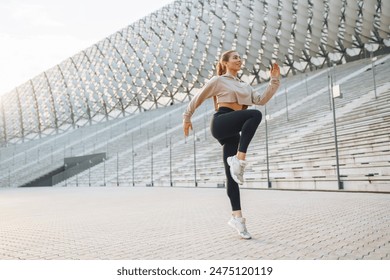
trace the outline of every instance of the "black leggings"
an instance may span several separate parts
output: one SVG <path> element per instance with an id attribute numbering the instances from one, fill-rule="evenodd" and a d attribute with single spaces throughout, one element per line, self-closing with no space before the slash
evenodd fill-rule
<path id="1" fill-rule="evenodd" d="M 223 147 L 223 159 L 227 181 L 227 193 L 230 200 L 233 211 L 241 210 L 239 186 L 232 178 L 230 172 L 230 168 L 227 162 L 227 158 L 231 156 L 236 155 L 237 151 L 245 153 L 262 119 L 262 115 L 260 111 L 256 110 L 243 110 L 235 111 L 226 107 L 221 107 L 214 115 L 211 124 L 211 133 L 219 142 Z"/>

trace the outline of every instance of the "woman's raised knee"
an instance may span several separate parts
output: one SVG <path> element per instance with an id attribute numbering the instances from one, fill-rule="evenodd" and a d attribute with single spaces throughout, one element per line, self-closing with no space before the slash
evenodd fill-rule
<path id="1" fill-rule="evenodd" d="M 252 110 L 252 117 L 259 123 L 260 123 L 262 119 L 262 115 L 261 111 L 257 110 Z"/>

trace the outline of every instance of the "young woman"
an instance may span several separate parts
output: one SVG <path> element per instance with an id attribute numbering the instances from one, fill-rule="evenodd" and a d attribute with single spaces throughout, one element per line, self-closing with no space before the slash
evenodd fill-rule
<path id="1" fill-rule="evenodd" d="M 279 80 L 280 72 L 278 64 L 273 64 L 271 71 L 271 77 L 269 85 L 262 94 L 255 92 L 249 84 L 243 82 L 236 76 L 242 65 L 242 61 L 240 55 L 233 49 L 222 54 L 217 66 L 217 76 L 214 76 L 192 99 L 183 115 L 184 119 L 183 122 L 184 134 L 188 137 L 189 131 L 192 127 L 191 118 L 197 107 L 201 105 L 204 100 L 213 96 L 216 111 L 211 122 L 211 132 L 214 138 L 216 138 L 223 147 L 223 159 L 227 181 L 227 193 L 231 203 L 232 209 L 232 216 L 228 223 L 231 227 L 237 230 L 240 236 L 245 239 L 250 239 L 251 237 L 246 228 L 245 220 L 242 216 L 240 201 L 240 194 L 238 184 L 242 185 L 244 180 L 243 175 L 246 164 L 246 157 L 247 149 L 262 119 L 262 115 L 260 111 L 256 110 L 246 110 L 249 105 L 265 105 L 276 92 L 280 84 Z"/>

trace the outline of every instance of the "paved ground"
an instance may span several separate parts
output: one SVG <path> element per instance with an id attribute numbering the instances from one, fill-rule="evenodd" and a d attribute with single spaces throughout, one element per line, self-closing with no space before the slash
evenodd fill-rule
<path id="1" fill-rule="evenodd" d="M 242 190 L 242 201 L 248 229 L 254 238 L 250 240 L 241 240 L 227 224 L 230 214 L 228 199 L 224 189 L 191 188 L 101 187 L 70 187 L 66 188 L 35 188 L 13 189 L 0 188 L 0 259 L 76 259 L 89 260 L 154 259 L 260 259 L 278 260 L 285 259 L 359 259 L 390 260 L 390 194 L 261 190 Z"/>

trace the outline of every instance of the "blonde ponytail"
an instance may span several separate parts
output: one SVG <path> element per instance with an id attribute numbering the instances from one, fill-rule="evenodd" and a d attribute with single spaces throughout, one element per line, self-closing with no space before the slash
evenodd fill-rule
<path id="1" fill-rule="evenodd" d="M 220 60 L 217 65 L 217 75 L 220 76 L 226 73 L 226 66 L 224 65 L 223 64 Z"/>

